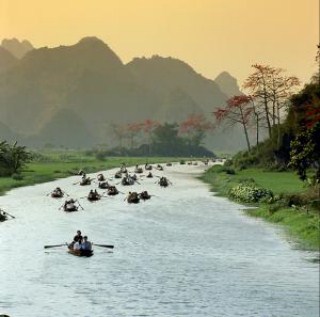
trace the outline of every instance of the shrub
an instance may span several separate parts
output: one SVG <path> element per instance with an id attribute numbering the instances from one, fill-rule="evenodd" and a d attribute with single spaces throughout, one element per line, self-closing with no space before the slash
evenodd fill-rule
<path id="1" fill-rule="evenodd" d="M 241 202 L 254 203 L 261 201 L 262 198 L 270 199 L 274 196 L 273 195 L 272 191 L 268 190 L 269 189 L 260 188 L 254 185 L 244 184 L 239 184 L 229 190 L 229 195 L 233 198 Z"/>

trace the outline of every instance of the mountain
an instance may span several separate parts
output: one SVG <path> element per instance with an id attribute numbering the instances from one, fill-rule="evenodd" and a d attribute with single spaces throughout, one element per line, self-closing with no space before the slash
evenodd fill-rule
<path id="1" fill-rule="evenodd" d="M 179 122 L 191 114 L 201 113 L 211 121 L 213 109 L 224 104 L 228 97 L 222 91 L 217 83 L 199 74 L 186 63 L 177 59 L 154 56 L 150 58 L 136 58 L 125 65 L 109 46 L 96 37 L 86 37 L 74 45 L 51 48 L 45 47 L 31 50 L 19 60 L 13 60 L 11 65 L 7 64 L 0 77 L 0 118 L 11 130 L 20 135 L 31 145 L 42 145 L 47 142 L 59 146 L 89 147 L 99 143 L 114 143 L 114 136 L 110 132 L 115 124 L 124 124 L 151 119 L 163 122 Z M 209 136 L 206 144 L 214 149 L 226 143 L 226 132 Z M 233 138 L 227 137 L 238 145 L 239 137 L 236 133 Z"/>
<path id="2" fill-rule="evenodd" d="M 240 95 L 243 94 L 240 90 L 236 78 L 232 77 L 228 72 L 222 72 L 215 78 L 215 82 L 219 87 L 222 92 L 229 98 L 236 95 Z"/>
<path id="3" fill-rule="evenodd" d="M 8 126 L 1 122 L 0 123 L 0 142 L 5 140 L 10 142 L 15 141 L 18 137 Z"/>
<path id="4" fill-rule="evenodd" d="M 9 69 L 15 65 L 18 61 L 18 59 L 12 55 L 9 51 L 4 48 L 0 46 L 0 73 Z"/>
<path id="5" fill-rule="evenodd" d="M 87 130 L 83 121 L 77 114 L 70 110 L 61 109 L 56 112 L 48 123 L 42 128 L 38 134 L 31 136 L 27 137 L 24 141 L 24 143 L 32 145 L 40 146 L 44 146 L 47 144 L 58 145 L 62 145 L 73 148 L 78 147 L 90 147 L 94 141 L 94 139 Z"/>
<path id="6" fill-rule="evenodd" d="M 16 57 L 16 58 L 21 59 L 25 54 L 34 49 L 34 48 L 30 42 L 26 40 L 21 41 L 21 42 L 15 38 L 11 39 L 3 39 L 1 45 L 3 48 L 7 49 L 10 53 Z"/>
<path id="7" fill-rule="evenodd" d="M 137 81 L 143 86 L 154 92 L 159 98 L 161 103 L 168 102 L 168 97 L 170 100 L 170 95 L 175 91 L 179 91 L 193 100 L 196 108 L 202 109 L 203 113 L 207 114 L 215 108 L 225 102 L 226 97 L 215 82 L 202 76 L 194 71 L 189 65 L 182 61 L 171 57 L 165 58 L 156 55 L 149 59 L 145 58 L 136 58 L 126 65 L 134 75 Z"/>

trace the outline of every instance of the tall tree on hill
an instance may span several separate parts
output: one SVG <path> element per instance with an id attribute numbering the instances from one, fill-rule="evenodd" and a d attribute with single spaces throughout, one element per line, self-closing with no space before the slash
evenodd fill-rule
<path id="1" fill-rule="evenodd" d="M 253 64 L 254 72 L 244 81 L 243 87 L 248 90 L 255 99 L 258 107 L 263 109 L 267 127 L 270 139 L 272 136 L 272 128 L 277 125 L 278 138 L 280 134 L 280 126 L 283 109 L 287 104 L 288 98 L 293 94 L 294 88 L 300 84 L 298 78 L 294 76 L 289 76 L 284 75 L 284 70 L 280 68 L 275 68 L 267 65 Z M 278 139 L 278 146 L 279 144 L 279 137 Z"/>
<path id="2" fill-rule="evenodd" d="M 227 121 L 232 126 L 236 124 L 240 124 L 243 128 L 248 150 L 249 151 L 251 150 L 251 146 L 248 133 L 249 124 L 252 122 L 252 115 L 254 111 L 252 104 L 252 97 L 244 95 L 238 95 L 240 96 L 235 96 L 227 100 L 226 106 L 219 108 L 215 111 L 213 113 L 215 117 L 216 121 L 219 126 L 223 121 Z"/>

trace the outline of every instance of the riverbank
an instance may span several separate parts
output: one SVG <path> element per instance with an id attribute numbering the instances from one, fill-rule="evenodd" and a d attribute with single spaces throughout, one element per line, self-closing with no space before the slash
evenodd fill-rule
<path id="1" fill-rule="evenodd" d="M 81 155 L 77 153 L 67 155 L 62 153 L 51 153 L 53 154 L 43 156 L 39 159 L 27 164 L 20 174 L 12 177 L 0 177 L 0 195 L 4 194 L 11 189 L 21 187 L 28 186 L 51 181 L 62 178 L 78 174 L 79 170 L 82 170 L 86 173 L 93 173 L 119 167 L 124 163 L 128 166 L 143 165 L 147 162 L 151 164 L 158 163 L 163 163 L 175 161 L 179 161 L 179 158 L 170 158 L 156 157 L 152 158 L 138 157 L 111 157 L 103 160 L 99 160 L 92 156 Z"/>
<path id="2" fill-rule="evenodd" d="M 297 202 L 307 195 L 307 190 L 295 174 L 290 172 L 267 172 L 260 169 L 248 169 L 240 171 L 234 171 L 233 169 L 215 166 L 209 169 L 200 178 L 211 186 L 212 191 L 216 192 L 218 195 L 230 198 L 230 199 L 254 208 L 249 208 L 246 212 L 249 216 L 262 218 L 270 222 L 284 226 L 290 240 L 295 242 L 299 248 L 303 249 L 316 251 L 319 250 L 320 233 L 319 232 L 319 211 L 315 208 L 307 208 L 298 206 Z"/>

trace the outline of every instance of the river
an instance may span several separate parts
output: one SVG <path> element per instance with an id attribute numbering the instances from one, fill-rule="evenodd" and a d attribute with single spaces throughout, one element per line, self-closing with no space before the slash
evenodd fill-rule
<path id="1" fill-rule="evenodd" d="M 190 165 L 175 164 L 161 172 L 153 170 L 154 175 L 165 175 L 173 183 L 167 188 L 159 188 L 158 178 L 142 179 L 134 186 L 117 186 L 122 192 L 147 190 L 152 196 L 150 200 L 134 205 L 124 201 L 125 195 L 104 198 L 92 204 L 84 198 L 92 186 L 73 185 L 79 180 L 79 175 L 48 183 L 12 190 L 0 198 L 0 207 L 14 215 L 16 219 L 0 223 L 0 315 L 5 313 L 13 317 L 51 317 L 74 316 L 89 317 L 152 316 L 235 317 L 239 316 L 280 317 L 319 317 L 319 263 L 312 261 L 317 254 L 296 249 L 286 237 L 282 229 L 258 219 L 247 217 L 243 212 L 244 207 L 212 194 L 207 185 L 196 178 L 206 167 L 202 164 Z M 44 245 L 59 244 L 71 240 L 79 228 L 92 242 L 115 245 L 114 251 L 96 246 L 94 256 L 87 258 L 73 256 L 67 253 L 65 247 L 44 249 Z M 54 199 L 46 195 L 56 187 L 60 187 L 72 197 L 79 198 L 83 211 L 68 214 L 58 209 L 64 200 Z M 105 175 L 112 176 L 114 171 L 105 171 Z"/>

